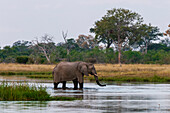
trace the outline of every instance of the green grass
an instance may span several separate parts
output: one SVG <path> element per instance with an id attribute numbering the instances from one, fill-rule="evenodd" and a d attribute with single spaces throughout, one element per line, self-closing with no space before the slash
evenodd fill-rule
<path id="1" fill-rule="evenodd" d="M 170 77 L 166 77 L 165 75 L 165 77 L 161 76 L 153 75 L 155 76 L 148 76 L 150 77 L 143 76 L 145 77 L 141 76 L 120 76 L 108 77 L 104 76 L 106 77 L 99 77 L 99 80 L 102 81 L 106 81 L 111 82 L 109 81 L 124 82 L 170 82 Z M 94 81 L 94 77 L 89 77 L 87 78 L 91 81 Z"/>
<path id="2" fill-rule="evenodd" d="M 123 75 L 118 75 L 114 76 L 104 76 L 100 77 L 99 75 L 99 80 L 102 81 L 108 81 L 108 82 L 112 81 L 123 82 L 170 82 L 170 77 L 166 76 L 160 76 L 156 75 L 150 76 L 139 76 Z M 47 73 L 41 74 L 42 73 L 34 74 L 32 72 L 32 74 L 24 72 L 27 74 L 23 75 L 19 73 L 15 74 L 10 74 L 8 73 L 7 75 L 7 73 L 2 76 L 11 76 L 16 75 L 21 76 L 25 76 L 29 78 L 40 79 L 45 79 L 52 80 L 52 74 Z M 87 80 L 94 81 L 94 77 L 92 76 L 86 77 L 85 75 L 85 79 Z"/>
<path id="3" fill-rule="evenodd" d="M 18 72 L 10 71 L 8 72 L 0 72 L 0 75 L 51 75 L 53 73 L 51 72 Z"/>
<path id="4" fill-rule="evenodd" d="M 43 86 L 38 87 L 34 86 L 29 86 L 28 84 L 14 83 L 11 84 L 7 82 L 2 82 L 0 85 L 0 101 L 43 101 L 60 100 L 60 101 L 67 100 L 75 100 L 75 98 L 69 97 L 51 97 L 50 94 L 47 93 L 46 88 L 42 87 Z"/>
<path id="5" fill-rule="evenodd" d="M 25 76 L 29 78 L 33 78 L 46 79 L 52 79 L 52 72 L 15 72 L 9 71 L 11 72 L 0 72 L 0 75 L 3 76 Z"/>

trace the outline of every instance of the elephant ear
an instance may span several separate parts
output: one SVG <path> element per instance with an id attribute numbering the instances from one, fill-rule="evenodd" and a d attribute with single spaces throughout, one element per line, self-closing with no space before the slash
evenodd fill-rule
<path id="1" fill-rule="evenodd" d="M 79 68 L 80 72 L 87 76 L 89 76 L 88 73 L 88 69 L 86 64 L 82 63 L 83 64 L 79 64 Z"/>

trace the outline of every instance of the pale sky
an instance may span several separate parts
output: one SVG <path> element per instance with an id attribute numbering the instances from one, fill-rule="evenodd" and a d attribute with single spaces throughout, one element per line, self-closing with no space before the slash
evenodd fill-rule
<path id="1" fill-rule="evenodd" d="M 102 16 L 106 14 L 107 10 L 114 8 L 122 8 L 129 9 L 138 13 L 144 18 L 144 23 L 150 23 L 155 26 L 158 26 L 162 32 L 168 29 L 168 24 L 170 24 L 170 0 L 0 0 L 0 47 L 4 47 L 6 45 L 11 45 L 15 42 L 19 40 L 26 40 L 31 41 L 36 37 L 40 37 L 44 35 L 44 34 L 48 34 L 55 37 L 54 42 L 57 43 L 63 41 L 61 33 L 63 31 L 68 31 L 68 38 L 72 38 L 72 37 L 76 39 L 80 34 L 89 35 L 89 29 L 94 26 L 95 21 L 100 20 Z"/>

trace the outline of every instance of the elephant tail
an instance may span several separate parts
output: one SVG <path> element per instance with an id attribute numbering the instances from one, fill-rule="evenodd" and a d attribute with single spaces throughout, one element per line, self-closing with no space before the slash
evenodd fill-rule
<path id="1" fill-rule="evenodd" d="M 57 65 L 56 65 L 53 70 L 52 73 L 52 77 L 54 80 L 54 72 L 57 67 Z"/>
<path id="2" fill-rule="evenodd" d="M 54 75 L 54 69 L 52 72 L 52 78 Z"/>

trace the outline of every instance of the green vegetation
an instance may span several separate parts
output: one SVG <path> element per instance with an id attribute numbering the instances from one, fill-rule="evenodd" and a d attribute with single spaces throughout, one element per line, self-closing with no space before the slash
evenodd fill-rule
<path id="1" fill-rule="evenodd" d="M 153 76 L 148 76 L 150 77 L 144 76 L 146 77 L 138 76 L 121 76 L 107 77 L 99 77 L 100 82 L 101 81 L 105 81 L 110 82 L 108 81 L 113 82 L 157 82 L 161 83 L 166 82 L 170 82 L 170 77 L 163 77 L 162 75 L 162 77 L 155 75 Z M 94 81 L 94 78 L 93 77 L 89 77 L 90 80 L 93 81 Z"/>
<path id="2" fill-rule="evenodd" d="M 26 64 L 28 61 L 28 56 L 18 56 L 17 58 L 16 56 L 16 61 L 17 63 L 21 63 Z"/>
<path id="3" fill-rule="evenodd" d="M 0 72 L 0 75 L 3 76 L 15 76 L 13 75 L 18 76 L 25 76 L 29 78 L 39 78 L 48 79 L 52 79 L 52 75 L 51 72 Z"/>
<path id="4" fill-rule="evenodd" d="M 160 45 L 160 50 L 158 46 L 155 46 L 155 48 L 151 45 L 153 47 L 149 47 L 147 53 L 148 54 L 144 54 L 139 51 L 126 50 L 121 52 L 122 54 L 121 60 L 123 64 L 133 64 L 137 63 L 146 64 L 170 64 L 170 47 L 163 45 L 167 47 L 163 48 Z M 75 50 L 74 49 L 70 51 L 69 60 L 72 61 L 84 61 L 96 63 L 114 63 L 114 64 L 118 62 L 118 52 L 113 50 L 112 48 L 106 49 L 108 50 L 97 48 L 99 47 L 96 47 L 90 50 L 83 50 L 79 51 Z M 15 52 L 14 56 L 9 56 L 11 55 L 7 54 L 9 52 L 1 52 L 5 50 L 1 49 L 3 50 L 0 50 L 0 62 L 12 63 L 17 61 L 15 59 L 17 55 Z M 60 61 L 61 60 L 65 60 L 67 59 L 66 50 L 64 47 L 56 47 L 56 50 L 58 51 L 59 57 L 60 58 L 54 59 L 53 63 L 56 63 Z M 37 60 L 38 63 L 47 63 L 44 61 L 46 61 L 41 54 L 40 55 Z M 28 55 L 29 59 L 27 63 L 34 63 L 31 57 L 33 56 L 29 56 Z M 11 49 L 13 49 L 13 47 L 12 46 L 9 51 L 16 51 Z M 57 49 L 58 48 L 62 48 L 63 49 Z M 41 60 L 44 59 L 43 61 Z"/>
<path id="5" fill-rule="evenodd" d="M 42 101 L 59 100 L 75 100 L 75 98 L 67 97 L 52 97 L 46 92 L 46 88 L 42 87 L 43 86 L 38 87 L 34 86 L 29 86 L 28 84 L 14 83 L 11 84 L 6 82 L 2 82 L 0 85 L 0 101 Z"/>
<path id="6" fill-rule="evenodd" d="M 12 72 L 8 71 L 10 72 L 0 72 L 0 75 L 51 75 L 53 73 L 51 72 L 14 72 L 10 71 Z"/>

